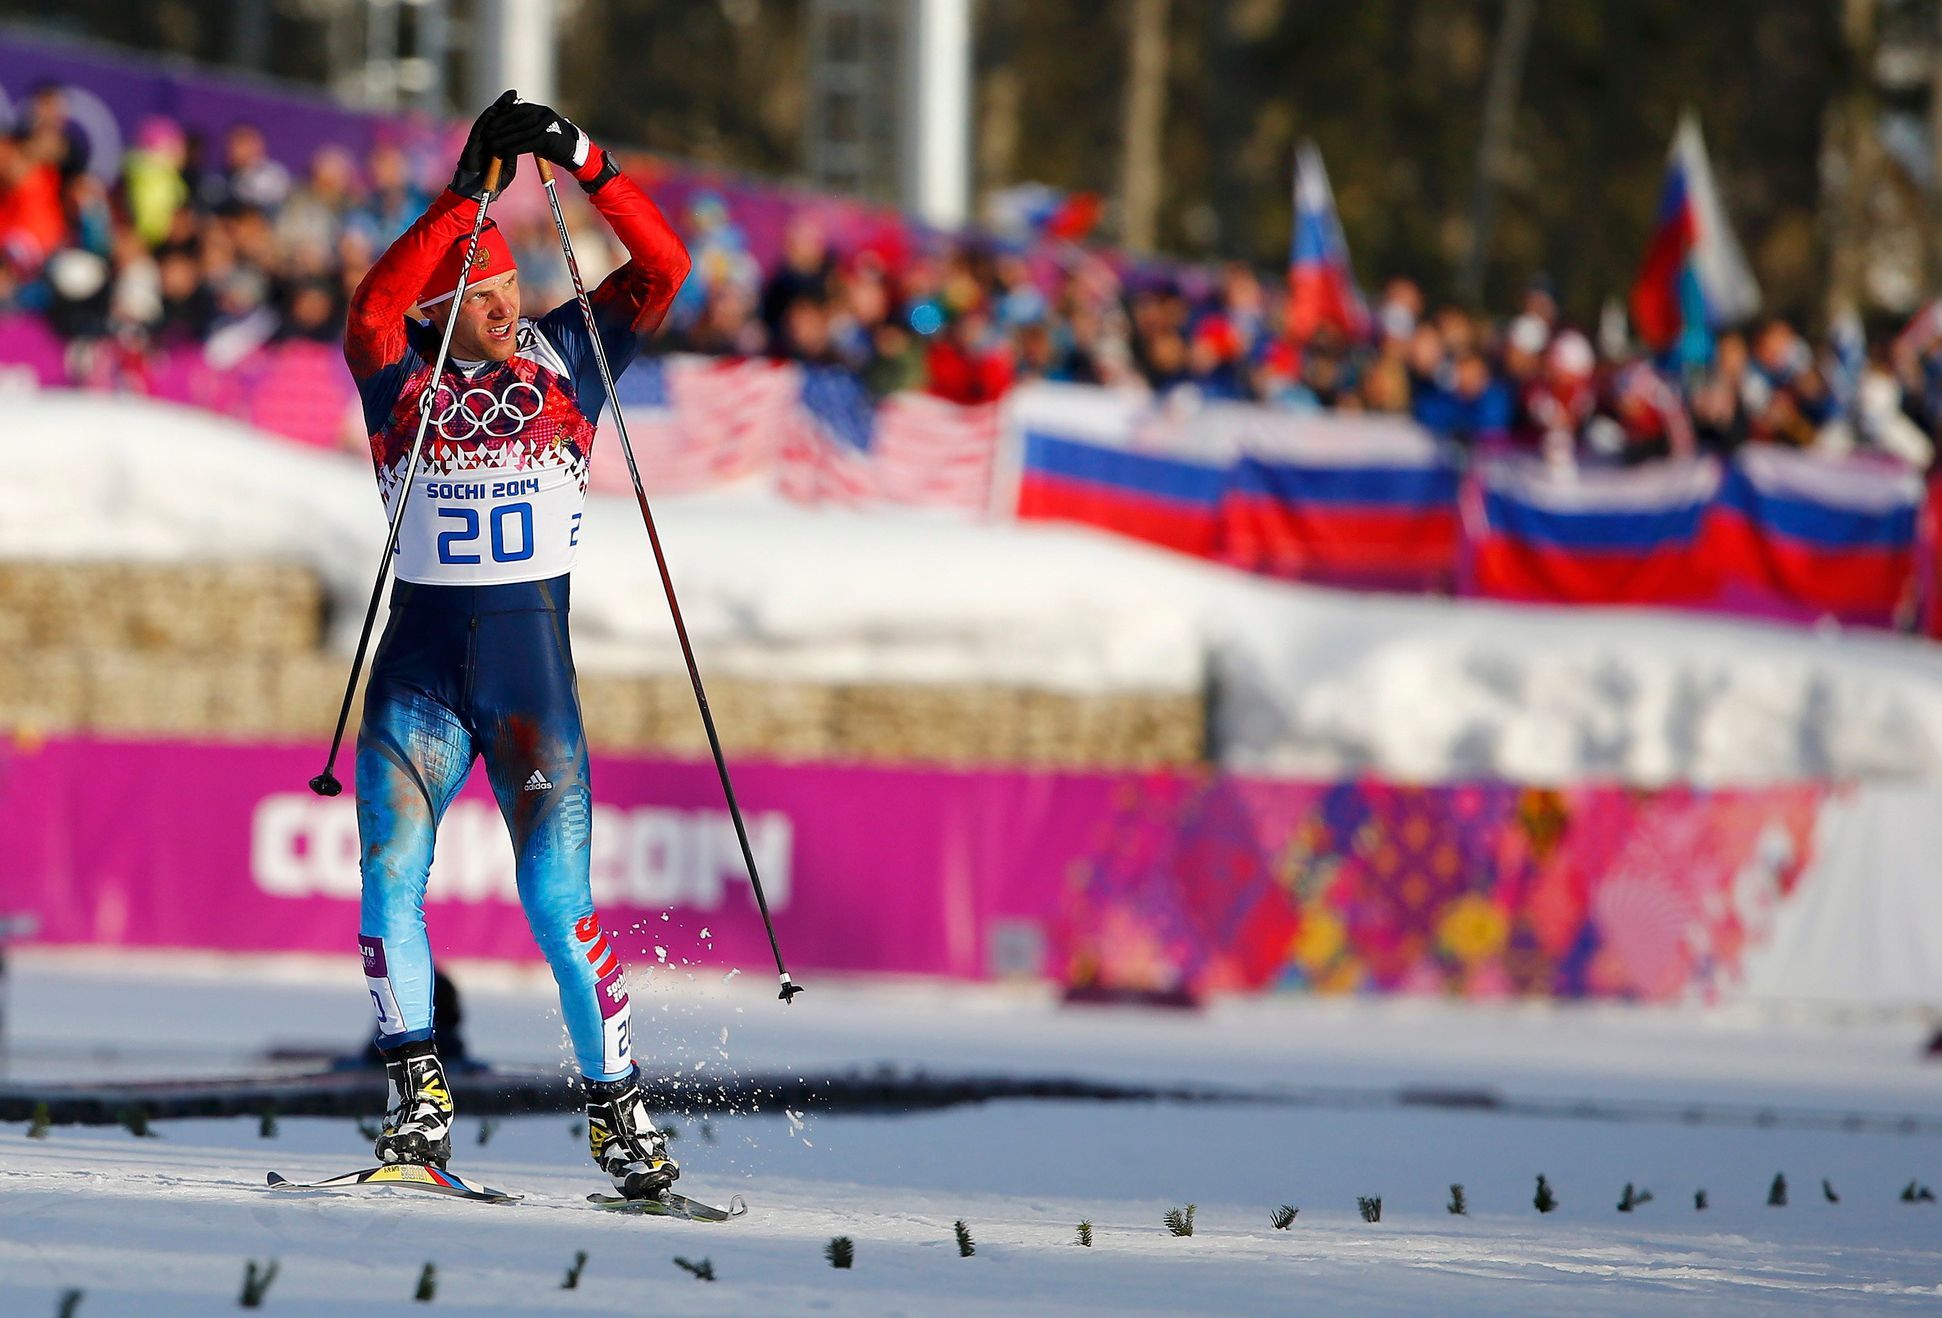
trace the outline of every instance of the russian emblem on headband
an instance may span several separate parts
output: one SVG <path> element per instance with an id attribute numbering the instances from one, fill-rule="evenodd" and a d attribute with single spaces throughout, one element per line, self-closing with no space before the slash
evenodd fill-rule
<path id="1" fill-rule="evenodd" d="M 504 236 L 494 221 L 487 219 L 467 260 L 467 247 L 473 242 L 470 234 L 456 238 L 426 280 L 418 295 L 418 305 L 423 309 L 448 300 L 455 291 L 461 269 L 465 269 L 468 284 L 515 269 L 516 261 Z"/>

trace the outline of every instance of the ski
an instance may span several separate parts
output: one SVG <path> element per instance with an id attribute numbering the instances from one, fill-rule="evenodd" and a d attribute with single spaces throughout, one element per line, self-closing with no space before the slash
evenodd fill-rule
<path id="1" fill-rule="evenodd" d="M 268 1187 L 275 1190 L 298 1191 L 349 1191 L 363 1189 L 403 1189 L 434 1193 L 478 1202 L 511 1203 L 522 1201 L 522 1195 L 468 1181 L 453 1173 L 423 1164 L 394 1164 L 379 1166 L 311 1182 L 294 1182 L 273 1171 L 268 1173 Z"/>
<path id="2" fill-rule="evenodd" d="M 731 1196 L 727 1207 L 717 1207 L 670 1192 L 661 1197 L 650 1199 L 633 1199 L 601 1194 L 589 1194 L 586 1201 L 607 1211 L 639 1215 L 671 1217 L 689 1221 L 726 1222 L 745 1215 L 748 1210 L 741 1194 Z"/>

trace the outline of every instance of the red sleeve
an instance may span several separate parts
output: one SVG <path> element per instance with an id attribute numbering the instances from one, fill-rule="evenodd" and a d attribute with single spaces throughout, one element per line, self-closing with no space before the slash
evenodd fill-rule
<path id="1" fill-rule="evenodd" d="M 657 329 L 690 269 L 691 261 L 685 245 L 653 201 L 631 179 L 617 174 L 591 194 L 592 201 L 628 251 L 630 261 L 605 278 L 591 299 L 596 316 L 605 326 L 621 324 L 640 334 Z M 583 183 L 594 180 L 606 165 L 606 152 L 597 146 L 590 150 L 587 163 L 572 172 Z"/>
<path id="2" fill-rule="evenodd" d="M 354 377 L 362 380 L 403 357 L 406 346 L 405 315 L 453 242 L 469 234 L 477 212 L 477 201 L 447 189 L 436 198 L 424 214 L 379 257 L 351 296 L 343 350 Z"/>

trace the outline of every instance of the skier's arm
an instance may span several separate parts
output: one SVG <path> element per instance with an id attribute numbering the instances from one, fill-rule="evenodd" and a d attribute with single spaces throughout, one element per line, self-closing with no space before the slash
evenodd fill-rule
<path id="1" fill-rule="evenodd" d="M 590 298 L 604 340 L 621 333 L 645 334 L 658 327 L 691 265 L 685 246 L 654 203 L 633 182 L 621 174 L 614 158 L 562 115 L 545 105 L 520 103 L 511 107 L 486 140 L 491 151 L 511 157 L 529 151 L 572 173 L 628 251 L 630 260 L 603 281 Z"/>
<path id="2" fill-rule="evenodd" d="M 406 313 L 414 305 L 422 287 L 453 243 L 469 235 L 479 203 L 448 188 L 375 262 L 350 298 L 344 344 L 345 357 L 355 378 L 362 381 L 403 359 L 407 346 Z"/>
<path id="3" fill-rule="evenodd" d="M 401 363 L 407 349 L 405 315 L 452 244 L 469 234 L 486 193 L 485 178 L 493 154 L 487 144 L 506 112 L 516 104 L 516 93 L 508 91 L 481 113 L 472 126 L 451 183 L 409 229 L 390 245 L 366 274 L 349 302 L 344 348 L 346 360 L 361 387 L 378 372 Z M 507 158 L 502 163 L 494 196 L 512 181 L 517 161 Z"/>
<path id="4" fill-rule="evenodd" d="M 590 297 L 595 314 L 604 334 L 622 328 L 637 334 L 648 334 L 658 329 L 692 264 L 687 248 L 654 202 L 630 179 L 623 175 L 607 151 L 594 147 L 585 166 L 573 171 L 628 253 L 630 260 L 606 277 Z"/>

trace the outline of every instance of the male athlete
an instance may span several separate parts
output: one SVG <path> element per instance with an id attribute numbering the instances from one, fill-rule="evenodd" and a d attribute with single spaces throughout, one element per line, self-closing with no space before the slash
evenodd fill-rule
<path id="1" fill-rule="evenodd" d="M 425 392 L 432 391 L 430 426 L 399 534 L 391 609 L 369 682 L 355 760 L 363 888 L 359 939 L 392 1096 L 375 1152 L 382 1163 L 447 1163 L 454 1109 L 433 1039 L 431 955 L 422 911 L 437 824 L 480 756 L 514 844 L 518 895 L 558 985 L 563 1016 L 586 1087 L 591 1156 L 627 1198 L 658 1197 L 679 1174 L 644 1106 L 629 1039 L 630 1006 L 619 959 L 601 929 L 589 887 L 590 805 L 588 761 L 568 636 L 568 591 L 603 392 L 582 310 L 572 299 L 537 319 L 522 318 L 518 275 L 508 245 L 489 218 L 480 237 L 463 301 L 452 298 L 492 157 L 503 159 L 502 189 L 520 153 L 534 152 L 574 175 L 631 258 L 590 295 L 601 338 L 615 372 L 625 369 L 641 336 L 657 328 L 690 267 L 683 244 L 654 205 L 585 134 L 553 110 L 506 93 L 474 122 L 451 186 L 376 262 L 351 299 L 344 351 L 360 392 L 380 489 L 389 512 L 399 499 Z M 450 359 L 436 381 L 431 365 L 445 324 L 452 321 Z M 415 305 L 430 322 L 406 318 Z"/>

